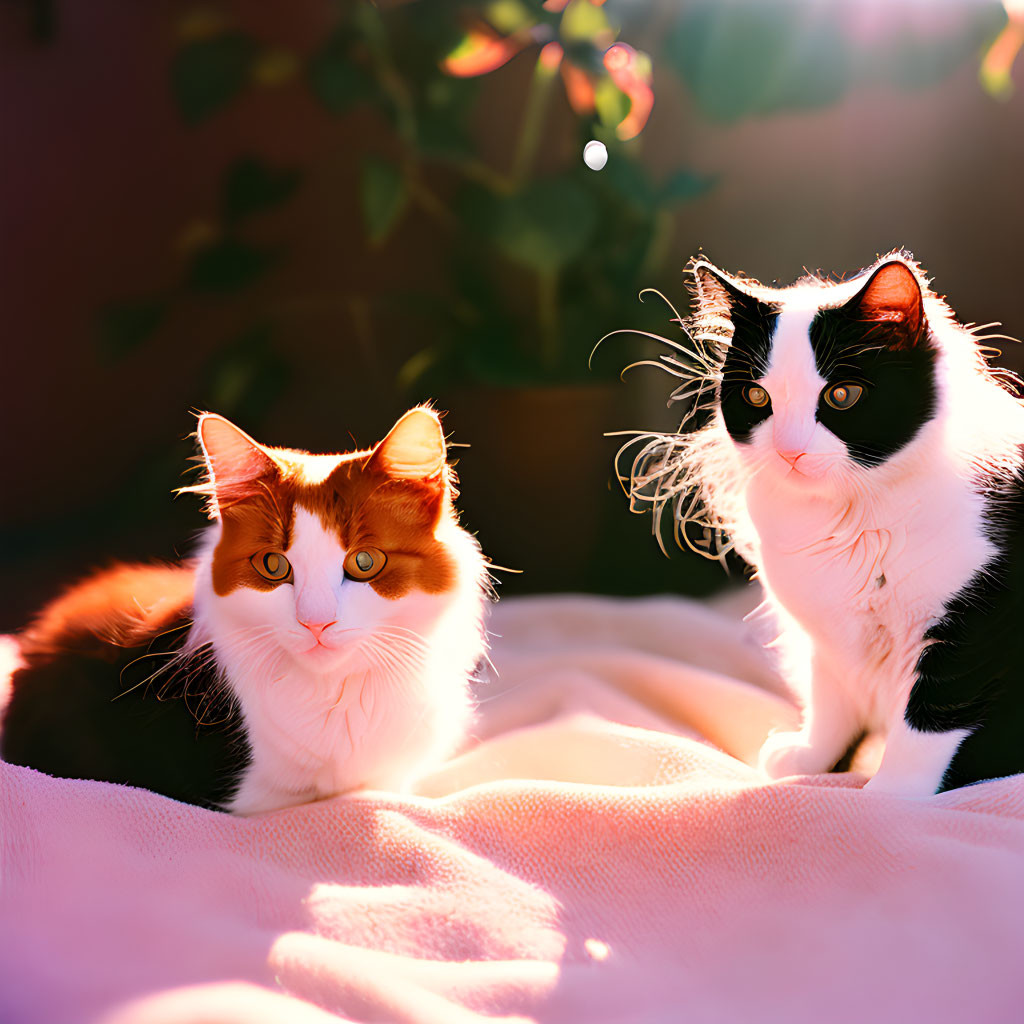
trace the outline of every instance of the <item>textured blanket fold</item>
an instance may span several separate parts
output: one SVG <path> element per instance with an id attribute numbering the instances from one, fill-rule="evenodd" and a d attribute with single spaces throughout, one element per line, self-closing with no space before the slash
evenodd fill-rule
<path id="1" fill-rule="evenodd" d="M 616 600 L 566 597 L 507 601 L 492 616 L 498 681 L 480 686 L 480 716 L 471 745 L 409 796 L 367 793 L 246 819 L 208 812 L 128 787 L 57 779 L 0 763 L 0 1022 L 139 1024 L 324 1024 L 328 1021 L 479 1022 L 485 1021 L 620 1022 L 1020 1021 L 1024 1010 L 1024 777 L 1000 780 L 915 803 L 860 791 L 863 777 L 851 774 L 767 783 L 750 764 L 770 728 L 792 726 L 798 717 L 738 615 L 673 599 Z"/>

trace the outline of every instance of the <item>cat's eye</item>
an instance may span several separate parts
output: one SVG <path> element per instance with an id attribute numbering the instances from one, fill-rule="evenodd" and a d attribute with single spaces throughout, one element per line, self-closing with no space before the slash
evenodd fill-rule
<path id="1" fill-rule="evenodd" d="M 861 385 L 850 383 L 832 385 L 824 391 L 823 396 L 826 403 L 833 408 L 841 411 L 851 408 L 863 395 L 864 389 Z"/>
<path id="2" fill-rule="evenodd" d="M 292 574 L 291 564 L 284 554 L 273 550 L 265 550 L 253 555 L 250 560 L 251 564 L 262 577 L 271 582 L 284 582 L 290 579 Z"/>
<path id="3" fill-rule="evenodd" d="M 753 406 L 759 408 L 766 406 L 770 400 L 769 395 L 765 388 L 755 385 L 748 385 L 743 388 L 743 396 L 748 403 Z"/>
<path id="4" fill-rule="evenodd" d="M 386 556 L 381 550 L 371 547 L 353 549 L 345 558 L 344 568 L 346 575 L 355 580 L 366 581 L 376 576 L 384 567 L 387 560 Z"/>

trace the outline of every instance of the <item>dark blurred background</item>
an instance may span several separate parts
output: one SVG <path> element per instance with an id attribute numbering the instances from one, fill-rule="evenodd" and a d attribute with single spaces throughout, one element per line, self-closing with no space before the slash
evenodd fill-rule
<path id="1" fill-rule="evenodd" d="M 729 270 L 787 283 L 809 268 L 851 273 L 897 245 L 913 250 L 964 322 L 1002 321 L 1010 335 L 1024 332 L 1021 97 L 1013 95 L 1013 60 L 1022 35 L 1012 4 L 942 0 L 606 0 L 446 0 L 224 3 L 6 0 L 0 5 L 0 104 L 4 150 L 0 173 L 5 568 L 0 629 L 16 628 L 58 585 L 114 558 L 173 558 L 204 523 L 194 498 L 171 499 L 191 456 L 192 409 L 216 409 L 264 442 L 326 452 L 373 444 L 409 405 L 432 398 L 457 444 L 464 519 L 495 563 L 524 571 L 501 575 L 504 594 L 554 590 L 707 593 L 727 581 L 718 565 L 680 551 L 666 560 L 652 538 L 649 517 L 631 515 L 611 469 L 620 429 L 670 429 L 679 413 L 665 408 L 672 379 L 647 369 L 617 380 L 625 363 L 658 355 L 657 343 L 616 335 L 586 364 L 596 339 L 618 327 L 676 333 L 667 304 L 637 291 L 654 286 L 685 313 L 684 262 L 700 249 Z M 593 172 L 581 160 L 588 139 L 606 143 L 608 166 Z"/>

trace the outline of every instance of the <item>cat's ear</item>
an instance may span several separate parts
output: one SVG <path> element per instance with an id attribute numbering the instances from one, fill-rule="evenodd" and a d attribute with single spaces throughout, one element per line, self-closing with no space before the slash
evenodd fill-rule
<path id="1" fill-rule="evenodd" d="M 884 327 L 890 336 L 889 348 L 911 348 L 921 340 L 925 323 L 924 302 L 920 283 L 913 269 L 900 258 L 884 262 L 870 274 L 863 286 L 844 308 L 847 313 L 859 321 Z"/>
<path id="2" fill-rule="evenodd" d="M 731 315 L 737 308 L 756 304 L 757 300 L 754 296 L 743 290 L 741 286 L 711 264 L 699 259 L 691 267 L 696 283 L 696 293 L 697 307 L 702 317 L 719 316 L 731 319 Z"/>
<path id="3" fill-rule="evenodd" d="M 445 482 L 446 454 L 445 440 L 438 415 L 431 408 L 417 407 L 404 414 L 385 437 L 374 449 L 370 461 L 394 479 L 412 480 L 439 484 Z"/>
<path id="4" fill-rule="evenodd" d="M 208 494 L 210 501 L 208 510 L 211 518 L 216 518 L 223 509 L 260 491 L 260 483 L 278 477 L 281 469 L 268 450 L 231 422 L 218 414 L 207 413 L 200 415 L 197 434 L 207 470 L 207 481 L 203 484 L 181 490 Z"/>

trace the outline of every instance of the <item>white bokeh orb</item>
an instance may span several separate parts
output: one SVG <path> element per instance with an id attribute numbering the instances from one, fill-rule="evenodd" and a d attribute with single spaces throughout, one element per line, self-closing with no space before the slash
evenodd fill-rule
<path id="1" fill-rule="evenodd" d="M 597 140 L 591 140 L 584 146 L 583 157 L 585 163 L 591 170 L 598 171 L 604 168 L 608 160 L 608 152 L 605 144 Z"/>

